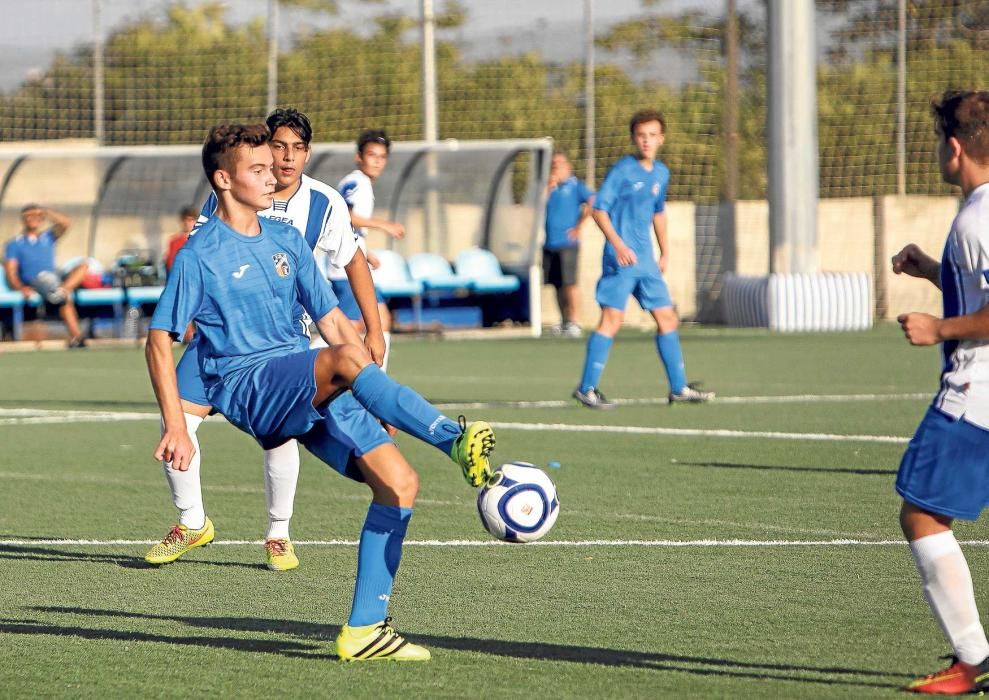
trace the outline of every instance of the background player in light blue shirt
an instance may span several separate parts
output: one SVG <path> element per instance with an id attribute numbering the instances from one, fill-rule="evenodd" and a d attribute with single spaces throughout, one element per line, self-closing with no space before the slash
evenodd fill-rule
<path id="1" fill-rule="evenodd" d="M 561 316 L 561 324 L 552 330 L 556 333 L 578 338 L 581 334 L 578 305 L 577 278 L 580 227 L 590 214 L 594 195 L 592 190 L 573 174 L 573 168 L 566 154 L 562 152 L 555 152 L 552 159 L 545 219 L 545 239 L 543 247 L 543 261 L 544 283 L 554 285 Z"/>
<path id="2" fill-rule="evenodd" d="M 310 451 L 345 476 L 368 483 L 373 497 L 360 539 L 356 589 L 350 617 L 337 639 L 337 653 L 343 659 L 362 660 L 376 658 L 429 659 L 429 651 L 404 640 L 390 625 L 385 615 L 418 487 L 418 477 L 379 424 L 368 423 L 367 449 L 336 433 L 331 399 L 349 387 L 357 401 L 376 417 L 446 452 L 462 469 L 467 480 L 477 487 L 490 475 L 488 458 L 495 442 L 490 427 L 484 422 L 456 425 L 411 389 L 395 383 L 373 362 L 343 314 L 332 314 L 337 302 L 304 240 L 289 225 L 256 216 L 271 205 L 275 182 L 265 125 L 221 125 L 212 129 L 203 149 L 204 170 L 218 197 L 218 211 L 181 250 L 151 322 L 146 350 L 149 372 L 165 426 L 154 456 L 182 471 L 195 451 L 186 429 L 170 346 L 194 320 L 201 335 L 199 361 L 209 401 L 231 422 L 267 448 L 297 437 Z M 317 328 L 328 342 L 345 341 L 321 350 L 299 351 L 294 307 L 298 301 L 317 322 Z"/>
<path id="3" fill-rule="evenodd" d="M 592 408 L 610 408 L 614 406 L 597 389 L 614 338 L 622 324 L 629 295 L 633 295 L 643 310 L 650 312 L 657 325 L 656 347 L 668 378 L 670 403 L 708 401 L 714 393 L 701 391 L 688 384 L 677 330 L 679 322 L 662 273 L 668 262 L 667 220 L 665 203 L 670 171 L 655 155 L 665 139 L 665 120 L 658 111 L 642 110 L 633 115 L 630 124 L 630 133 L 636 153 L 618 160 L 608 173 L 595 199 L 593 217 L 607 239 L 603 253 L 602 274 L 596 289 L 596 299 L 601 307 L 601 317 L 597 329 L 589 338 L 582 377 L 572 395 L 583 405 Z M 658 242 L 660 256 L 658 262 L 653 255 L 652 234 Z"/>

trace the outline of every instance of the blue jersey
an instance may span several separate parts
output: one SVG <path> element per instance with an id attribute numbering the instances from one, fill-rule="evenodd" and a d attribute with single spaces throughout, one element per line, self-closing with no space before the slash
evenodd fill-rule
<path id="1" fill-rule="evenodd" d="M 581 206 L 593 196 L 593 192 L 580 179 L 572 175 L 556 186 L 549 194 L 546 205 L 546 213 L 545 224 L 546 238 L 544 244 L 545 250 L 557 250 L 579 246 L 579 240 L 572 239 L 567 235 L 567 231 L 575 227 L 580 219 Z"/>
<path id="2" fill-rule="evenodd" d="M 618 235 L 636 254 L 638 261 L 634 268 L 658 268 L 652 248 L 653 229 L 652 222 L 653 216 L 664 211 L 666 194 L 670 175 L 667 167 L 661 161 L 654 161 L 652 171 L 646 171 L 635 157 L 628 155 L 617 161 L 608 173 L 595 199 L 594 209 L 607 212 Z M 606 241 L 603 254 L 603 269 L 613 271 L 619 268 L 614 247 Z"/>
<path id="3" fill-rule="evenodd" d="M 40 272 L 55 270 L 55 238 L 53 228 L 40 233 L 37 237 L 31 237 L 23 233 L 18 235 L 7 243 L 4 254 L 5 259 L 17 261 L 18 276 L 23 283 L 29 285 Z"/>
<path id="4" fill-rule="evenodd" d="M 191 320 L 196 322 L 199 336 L 200 372 L 210 397 L 217 382 L 242 369 L 251 367 L 271 358 L 298 352 L 299 334 L 293 315 L 297 299 L 312 317 L 320 319 L 338 304 L 328 284 L 318 271 L 311 251 L 296 229 L 286 224 L 260 218 L 261 233 L 255 237 L 239 234 L 216 216 L 204 223 L 180 251 L 149 326 L 180 337 Z"/>

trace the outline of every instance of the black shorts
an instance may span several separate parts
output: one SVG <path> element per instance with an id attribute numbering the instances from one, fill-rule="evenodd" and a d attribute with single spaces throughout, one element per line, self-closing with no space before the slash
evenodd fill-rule
<path id="1" fill-rule="evenodd" d="M 579 250 L 578 246 L 556 250 L 543 250 L 543 262 L 544 284 L 551 284 L 555 287 L 577 285 L 577 269 Z"/>

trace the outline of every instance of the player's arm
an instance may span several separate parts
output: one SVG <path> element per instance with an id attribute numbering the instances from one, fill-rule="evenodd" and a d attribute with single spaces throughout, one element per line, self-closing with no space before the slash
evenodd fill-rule
<path id="1" fill-rule="evenodd" d="M 72 223 L 71 219 L 67 216 L 53 209 L 47 208 L 44 211 L 49 220 L 53 223 L 53 235 L 56 240 L 62 237 L 70 227 Z"/>
<path id="2" fill-rule="evenodd" d="M 355 227 L 380 229 L 384 231 L 394 238 L 399 239 L 403 238 L 405 234 L 405 228 L 401 223 L 377 218 L 369 218 L 358 216 L 351 209 L 351 219 Z"/>
<path id="3" fill-rule="evenodd" d="M 989 340 L 989 304 L 972 313 L 943 319 L 924 313 L 916 312 L 901 314 L 897 319 L 907 339 L 912 345 L 925 346 L 937 344 L 949 340 Z"/>
<path id="4" fill-rule="evenodd" d="M 604 235 L 608 242 L 614 247 L 619 265 L 624 266 L 633 265 L 637 263 L 637 258 L 633 250 L 626 245 L 617 232 L 614 227 L 607 211 L 595 208 L 592 213 L 595 222 Z"/>
<path id="5" fill-rule="evenodd" d="M 578 219 L 574 227 L 567 231 L 567 235 L 571 240 L 575 240 L 579 239 L 580 231 L 582 226 L 588 217 L 592 216 L 594 198 L 592 194 L 585 201 L 580 204 Z"/>
<path id="6" fill-rule="evenodd" d="M 653 214 L 652 222 L 653 228 L 659 249 L 660 253 L 658 263 L 661 271 L 665 273 L 668 260 L 668 219 L 665 210 L 664 211 Z"/>
<path id="7" fill-rule="evenodd" d="M 384 360 L 385 344 L 381 322 L 377 306 L 377 299 L 367 260 L 361 249 L 357 248 L 353 257 L 349 263 L 344 266 L 351 288 L 365 324 L 366 330 L 364 344 L 374 361 L 380 365 Z"/>
<path id="8" fill-rule="evenodd" d="M 30 286 L 23 283 L 19 276 L 18 269 L 18 261 L 14 258 L 8 257 L 4 266 L 5 274 L 8 286 L 15 291 L 20 291 L 26 299 L 32 295 L 33 290 Z"/>
<path id="9" fill-rule="evenodd" d="M 148 334 L 145 351 L 148 370 L 162 417 L 164 429 L 161 439 L 154 453 L 155 459 L 171 463 L 173 470 L 186 471 L 196 451 L 188 435 L 178 391 L 176 372 L 172 352 L 173 337 L 169 332 L 159 329 L 151 329 Z"/>
<path id="10" fill-rule="evenodd" d="M 935 259 L 925 253 L 916 244 L 910 244 L 905 247 L 892 258 L 892 269 L 895 274 L 905 274 L 927 280 L 939 288 L 941 288 L 940 276 L 941 264 Z"/>

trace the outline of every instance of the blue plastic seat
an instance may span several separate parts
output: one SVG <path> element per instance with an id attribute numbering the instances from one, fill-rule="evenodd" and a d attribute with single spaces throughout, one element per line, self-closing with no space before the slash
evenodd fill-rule
<path id="1" fill-rule="evenodd" d="M 471 290 L 479 294 L 494 293 L 510 293 L 519 289 L 520 281 L 517 276 L 504 274 L 495 255 L 487 250 L 479 248 L 469 248 L 459 253 L 455 263 L 456 274 L 463 278 L 469 280 Z"/>
<path id="2" fill-rule="evenodd" d="M 427 292 L 431 291 L 442 292 L 453 292 L 459 290 L 466 290 L 470 288 L 470 280 L 455 274 L 447 261 L 439 255 L 431 253 L 420 253 L 410 257 L 408 261 L 409 269 L 412 278 L 421 282 Z"/>
<path id="3" fill-rule="evenodd" d="M 129 287 L 125 289 L 127 304 L 130 307 L 139 307 L 144 304 L 156 304 L 164 290 L 164 286 L 138 286 L 134 287 Z"/>
<path id="4" fill-rule="evenodd" d="M 22 336 L 23 322 L 23 310 L 26 300 L 21 292 L 11 290 L 6 281 L 6 275 L 0 269 L 0 309 L 10 309 L 11 319 L 11 332 L 14 340 L 20 340 Z"/>
<path id="5" fill-rule="evenodd" d="M 380 263 L 379 267 L 371 272 L 376 289 L 386 298 L 395 297 L 409 297 L 421 295 L 424 289 L 422 281 L 414 280 L 404 259 L 397 252 L 382 249 L 373 251 L 374 255 L 379 259 Z"/>

